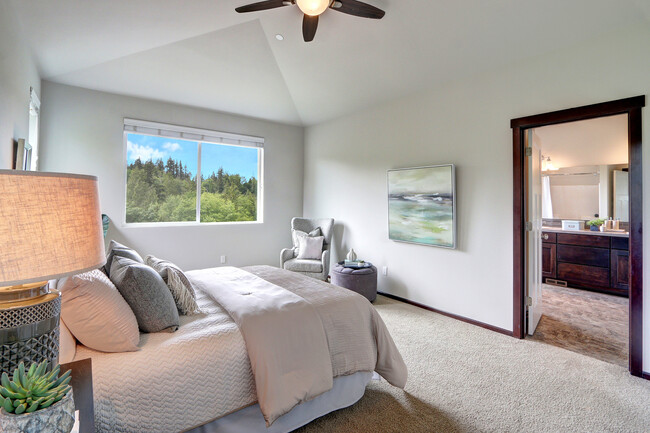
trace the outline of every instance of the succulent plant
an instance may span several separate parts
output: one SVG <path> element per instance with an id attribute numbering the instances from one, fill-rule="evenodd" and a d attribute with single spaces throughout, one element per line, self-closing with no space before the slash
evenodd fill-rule
<path id="1" fill-rule="evenodd" d="M 6 412 L 18 414 L 29 413 L 46 408 L 59 401 L 68 393 L 71 388 L 68 384 L 71 378 L 69 370 L 59 377 L 60 366 L 55 367 L 51 372 L 47 372 L 48 361 L 46 360 L 39 364 L 33 363 L 27 372 L 22 361 L 14 371 L 12 381 L 5 371 L 0 378 L 0 405 Z"/>

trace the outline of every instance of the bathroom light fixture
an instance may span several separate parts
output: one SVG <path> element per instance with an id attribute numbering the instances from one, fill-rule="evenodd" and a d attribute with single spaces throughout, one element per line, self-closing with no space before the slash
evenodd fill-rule
<path id="1" fill-rule="evenodd" d="M 329 7 L 333 0 L 296 0 L 296 3 L 302 12 L 307 15 L 312 16 L 317 16 L 321 14 Z"/>
<path id="2" fill-rule="evenodd" d="M 542 163 L 542 171 L 555 171 L 559 170 L 559 168 L 554 166 L 555 165 L 551 162 L 551 158 L 550 157 L 546 157 L 546 158 Z"/>
<path id="3" fill-rule="evenodd" d="M 284 39 L 284 36 L 281 34 L 276 34 L 275 36 L 276 40 L 281 41 L 285 40 Z"/>

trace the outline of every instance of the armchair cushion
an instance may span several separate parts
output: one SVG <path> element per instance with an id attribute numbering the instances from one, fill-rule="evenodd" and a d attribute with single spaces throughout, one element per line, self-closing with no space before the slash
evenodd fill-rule
<path id="1" fill-rule="evenodd" d="M 323 265 L 320 260 L 300 259 L 291 259 L 284 263 L 284 269 L 291 271 L 298 272 L 321 273 L 323 270 Z"/>

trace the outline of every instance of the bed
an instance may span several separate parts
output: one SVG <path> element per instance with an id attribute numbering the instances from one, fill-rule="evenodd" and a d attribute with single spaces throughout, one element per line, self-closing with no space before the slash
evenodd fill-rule
<path id="1" fill-rule="evenodd" d="M 406 367 L 381 319 L 368 301 L 356 293 L 291 272 L 268 266 L 239 268 L 216 268 L 186 272 L 195 289 L 202 314 L 181 317 L 181 327 L 174 333 L 141 334 L 140 352 L 103 353 L 78 345 L 75 360 L 92 358 L 96 432 L 154 432 L 159 433 L 189 431 L 196 433 L 245 431 L 250 432 L 288 432 L 324 414 L 353 404 L 361 398 L 368 382 L 377 372 L 393 384 L 403 388 L 406 381 Z M 254 331 L 239 316 L 250 316 L 231 311 L 228 299 L 214 300 L 220 293 L 229 292 L 231 287 L 252 287 L 251 281 L 259 281 L 270 289 L 288 296 L 299 297 L 323 326 L 329 358 L 323 368 L 329 368 L 326 389 L 310 385 L 311 394 L 295 392 L 285 374 L 283 383 L 273 385 L 274 374 L 261 368 L 273 359 L 290 359 L 295 354 L 263 352 L 262 348 L 269 339 L 277 338 L 279 347 L 292 338 L 293 331 L 273 335 L 275 325 L 269 326 L 257 319 Z M 251 289 L 251 293 L 240 291 L 238 299 L 257 297 L 257 289 Z M 296 379 L 298 388 L 311 372 L 302 370 Z M 258 342 L 253 339 L 260 328 L 265 328 Z M 234 280 L 224 280 L 224 274 L 234 275 Z M 306 322 L 295 329 L 310 328 Z M 296 400 L 281 404 L 282 398 Z M 281 398 L 278 393 L 290 394 Z"/>

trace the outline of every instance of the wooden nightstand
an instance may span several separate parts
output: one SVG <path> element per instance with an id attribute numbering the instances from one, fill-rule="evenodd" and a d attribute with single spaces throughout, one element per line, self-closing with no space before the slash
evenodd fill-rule
<path id="1" fill-rule="evenodd" d="M 61 371 L 62 373 L 68 370 L 72 370 L 71 377 L 71 385 L 73 389 L 75 406 L 79 413 L 79 433 L 94 433 L 94 409 L 92 379 L 92 363 L 90 358 L 63 364 L 61 364 Z"/>

